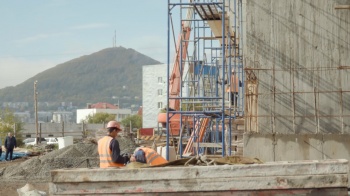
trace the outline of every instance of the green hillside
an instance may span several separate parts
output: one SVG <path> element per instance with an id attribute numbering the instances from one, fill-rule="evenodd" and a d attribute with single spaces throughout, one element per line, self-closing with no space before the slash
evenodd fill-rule
<path id="1" fill-rule="evenodd" d="M 120 47 L 105 49 L 90 55 L 83 56 L 61 64 L 38 74 L 22 83 L 14 87 L 8 87 L 0 90 L 0 103 L 5 102 L 26 102 L 33 103 L 33 84 L 37 79 L 38 102 L 72 102 L 74 106 L 84 107 L 86 103 L 105 102 L 117 103 L 116 99 L 112 99 L 113 96 L 137 104 L 141 104 L 142 90 L 142 65 L 147 65 L 158 64 L 161 63 L 132 49 L 128 49 Z M 135 99 L 136 95 L 140 99 Z"/>

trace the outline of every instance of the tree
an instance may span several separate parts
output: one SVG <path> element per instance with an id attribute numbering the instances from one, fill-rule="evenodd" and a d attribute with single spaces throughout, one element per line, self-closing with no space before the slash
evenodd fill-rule
<path id="1" fill-rule="evenodd" d="M 8 132 L 14 132 L 14 128 L 16 129 L 16 133 L 15 135 L 17 140 L 22 138 L 21 134 L 19 134 L 22 129 L 23 125 L 23 124 L 14 114 L 10 109 L 6 108 L 3 110 L 0 109 L 0 137 L 3 141 L 5 137 L 6 137 Z"/>
<path id="2" fill-rule="evenodd" d="M 133 115 L 126 118 L 121 121 L 121 123 L 125 128 L 129 127 L 130 129 L 130 121 L 131 123 L 132 128 L 138 128 L 138 129 L 142 127 L 142 118 L 141 116 L 136 114 L 137 115 Z"/>
<path id="3" fill-rule="evenodd" d="M 115 120 L 116 115 L 115 114 L 103 113 L 95 113 L 97 114 L 89 115 L 87 116 L 85 120 L 85 122 L 89 123 L 94 124 L 104 123 L 112 120 Z"/>

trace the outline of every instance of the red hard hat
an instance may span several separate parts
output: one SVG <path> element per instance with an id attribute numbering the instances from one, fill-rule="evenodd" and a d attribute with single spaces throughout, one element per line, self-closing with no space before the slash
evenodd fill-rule
<path id="1" fill-rule="evenodd" d="M 107 128 L 112 128 L 110 127 L 117 128 L 120 130 L 122 130 L 120 128 L 120 124 L 118 122 L 114 121 L 109 121 L 107 125 Z"/>

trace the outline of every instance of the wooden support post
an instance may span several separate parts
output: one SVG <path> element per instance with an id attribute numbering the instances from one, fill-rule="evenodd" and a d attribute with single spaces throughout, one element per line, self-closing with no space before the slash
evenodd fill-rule
<path id="1" fill-rule="evenodd" d="M 62 130 L 62 137 L 64 137 L 64 121 L 62 121 L 62 128 L 61 126 Z"/>
<path id="2" fill-rule="evenodd" d="M 14 135 L 16 138 L 16 123 L 14 123 L 13 128 Z"/>
<path id="3" fill-rule="evenodd" d="M 39 123 L 39 143 L 41 143 L 41 139 L 42 127 L 42 125 L 41 127 L 42 123 Z"/>
<path id="4" fill-rule="evenodd" d="M 85 125 L 83 120 L 82 125 L 82 132 L 83 138 L 86 138 L 87 136 L 86 129 L 85 131 L 84 125 Z"/>
<path id="5" fill-rule="evenodd" d="M 350 9 L 350 5 L 337 5 L 333 8 L 338 9 Z"/>

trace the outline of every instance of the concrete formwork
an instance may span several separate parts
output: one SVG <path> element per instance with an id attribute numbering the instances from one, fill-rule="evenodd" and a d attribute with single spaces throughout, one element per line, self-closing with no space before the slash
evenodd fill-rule
<path id="1" fill-rule="evenodd" d="M 305 134 L 316 133 L 350 133 L 350 84 L 350 31 L 350 13 L 348 9 L 334 9 L 338 5 L 350 5 L 350 0 L 293 0 L 243 0 L 244 26 L 244 62 L 247 75 L 254 75 L 257 88 L 253 95 L 246 95 L 246 114 L 251 114 L 246 118 L 255 118 L 256 126 L 249 125 L 258 129 L 246 130 L 264 133 L 301 133 Z M 254 101 L 258 103 L 256 108 L 247 107 Z M 251 81 L 247 81 L 246 88 L 250 86 Z"/>
<path id="2" fill-rule="evenodd" d="M 267 134 L 251 133 L 249 134 L 244 134 L 243 140 L 243 155 L 247 157 L 256 157 L 264 161 L 285 161 L 308 160 L 344 159 L 350 160 L 350 135 L 348 134 L 339 135 L 333 134 L 306 134 L 302 135 L 294 134 Z"/>
<path id="3" fill-rule="evenodd" d="M 335 159 L 339 158 L 350 159 L 350 142 L 350 84 L 350 25 L 349 21 L 350 15 L 349 9 L 334 9 L 339 5 L 350 5 L 350 0 L 277 0 L 243 0 L 244 21 L 244 61 L 247 78 L 246 87 L 246 108 L 245 112 L 246 126 L 244 138 L 244 156 L 257 157 L 265 161 L 298 160 L 312 160 Z M 261 134 L 252 134 L 256 132 Z"/>
<path id="4" fill-rule="evenodd" d="M 134 169 L 64 169 L 51 171 L 50 195 L 102 195 L 125 194 L 129 193 L 143 195 L 161 195 L 165 194 L 180 195 L 211 195 L 215 194 L 226 195 L 250 195 L 254 194 L 265 195 L 298 194 L 311 195 L 315 193 L 343 195 L 347 195 L 348 171 L 348 164 L 347 160 L 326 160 L 322 161 L 279 162 L 259 164 L 241 165 L 204 166 L 182 167 L 166 167 Z"/>
<path id="5" fill-rule="evenodd" d="M 247 157 L 256 157 L 265 161 L 284 161 L 307 160 L 337 159 L 350 159 L 350 141 L 350 135 L 318 134 L 306 134 L 302 135 L 292 134 L 261 134 L 257 133 L 255 134 L 251 133 L 249 134 L 244 134 L 243 140 L 244 150 L 243 155 Z"/>

